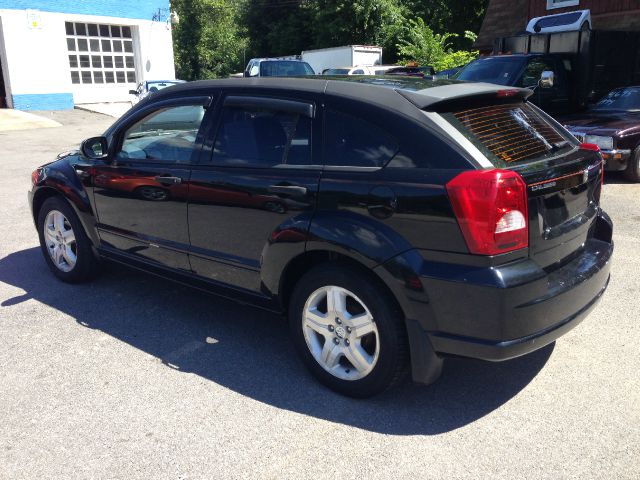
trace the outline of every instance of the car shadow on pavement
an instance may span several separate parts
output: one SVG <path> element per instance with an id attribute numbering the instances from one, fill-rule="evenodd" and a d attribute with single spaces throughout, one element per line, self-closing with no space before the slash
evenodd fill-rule
<path id="1" fill-rule="evenodd" d="M 426 387 L 408 383 L 372 399 L 354 400 L 340 396 L 324 388 L 313 379 L 298 360 L 288 337 L 286 322 L 279 316 L 196 291 L 156 277 L 121 267 L 107 265 L 104 273 L 91 284 L 69 285 L 56 280 L 48 270 L 38 248 L 29 248 L 0 259 L 0 281 L 26 292 L 0 302 L 0 319 L 7 316 L 11 307 L 33 299 L 68 315 L 85 327 L 99 330 L 159 359 L 169 368 L 195 374 L 248 397 L 275 407 L 371 431 L 395 435 L 433 435 L 453 430 L 475 421 L 500 407 L 521 391 L 540 371 L 552 354 L 554 343 L 525 357 L 499 363 L 460 359 L 447 359 L 441 379 L 436 384 Z"/>
<path id="2" fill-rule="evenodd" d="M 625 177 L 624 172 L 618 171 L 605 171 L 604 182 L 602 182 L 606 185 L 611 184 L 631 184 L 635 182 L 633 182 Z"/>

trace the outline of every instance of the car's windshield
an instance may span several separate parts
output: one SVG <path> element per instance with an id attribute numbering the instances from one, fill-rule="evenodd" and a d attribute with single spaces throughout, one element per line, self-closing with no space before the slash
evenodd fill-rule
<path id="1" fill-rule="evenodd" d="M 640 111 L 640 87 L 629 87 L 618 89 L 612 91 L 603 98 L 594 106 L 593 110 L 612 110 L 635 111 Z"/>
<path id="2" fill-rule="evenodd" d="M 460 71 L 455 78 L 459 80 L 479 82 L 485 82 L 502 85 L 514 85 L 517 76 L 524 64 L 525 59 L 517 57 L 508 57 L 488 57 L 475 60 Z"/>
<path id="3" fill-rule="evenodd" d="M 308 63 L 299 61 L 266 61 L 261 63 L 260 68 L 260 76 L 288 76 L 311 75 L 315 74 L 313 70 Z"/>
<path id="4" fill-rule="evenodd" d="M 324 70 L 323 74 L 326 75 L 346 75 L 348 74 L 350 70 L 349 69 L 337 68 L 332 68 Z"/>
<path id="5" fill-rule="evenodd" d="M 160 90 L 164 88 L 178 84 L 181 82 L 167 81 L 151 81 L 147 82 L 147 90 L 150 91 L 155 91 Z"/>

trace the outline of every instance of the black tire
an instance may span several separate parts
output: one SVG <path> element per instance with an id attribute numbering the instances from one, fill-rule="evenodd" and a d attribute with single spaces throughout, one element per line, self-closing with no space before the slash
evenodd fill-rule
<path id="1" fill-rule="evenodd" d="M 61 280 L 68 283 L 81 283 L 90 280 L 96 276 L 100 269 L 100 262 L 92 248 L 91 242 L 87 236 L 76 214 L 70 205 L 62 197 L 54 196 L 45 200 L 38 213 L 37 224 L 41 250 L 47 264 L 54 275 Z M 53 261 L 48 251 L 44 234 L 45 222 L 47 216 L 52 210 L 56 210 L 62 213 L 66 218 L 72 229 L 75 237 L 75 247 L 76 261 L 74 266 L 68 271 L 64 271 L 57 267 Z"/>
<path id="2" fill-rule="evenodd" d="M 640 146 L 633 151 L 633 152 L 630 158 L 629 158 L 626 170 L 624 172 L 626 178 L 631 181 L 636 183 L 640 183 Z"/>
<path id="3" fill-rule="evenodd" d="M 350 397 L 365 398 L 378 394 L 396 385 L 406 378 L 409 368 L 409 354 L 406 329 L 403 315 L 394 300 L 386 290 L 367 274 L 356 269 L 341 265 L 325 264 L 314 268 L 302 276 L 292 294 L 289 311 L 289 325 L 293 341 L 300 356 L 309 370 L 322 384 L 339 393 Z M 305 339 L 303 324 L 303 312 L 308 298 L 319 289 L 328 286 L 336 286 L 341 287 L 355 294 L 366 306 L 374 318 L 379 337 L 379 352 L 377 361 L 371 371 L 363 378 L 352 380 L 341 379 L 328 372 L 313 356 Z"/>

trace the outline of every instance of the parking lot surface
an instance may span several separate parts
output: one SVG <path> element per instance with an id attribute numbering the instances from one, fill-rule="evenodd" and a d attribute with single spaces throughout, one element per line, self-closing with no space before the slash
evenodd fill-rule
<path id="1" fill-rule="evenodd" d="M 367 401 L 343 398 L 317 384 L 298 361 L 288 339 L 286 323 L 277 316 L 188 289 L 161 279 L 112 265 L 93 283 L 74 286 L 61 283 L 50 274 L 40 253 L 26 195 L 32 170 L 89 136 L 100 134 L 114 119 L 85 111 L 42 113 L 64 127 L 0 133 L 0 469 L 0 479 L 80 479 L 329 478 L 428 478 L 640 479 L 640 185 L 626 183 L 619 175 L 608 175 L 602 204 L 614 220 L 616 249 L 610 287 L 593 313 L 579 326 L 555 343 L 530 355 L 499 364 L 457 359 L 447 360 L 440 382 L 428 388 L 408 384 Z"/>

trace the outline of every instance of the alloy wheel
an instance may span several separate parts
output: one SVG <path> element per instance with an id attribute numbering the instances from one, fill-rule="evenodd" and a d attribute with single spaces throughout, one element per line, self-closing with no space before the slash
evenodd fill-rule
<path id="1" fill-rule="evenodd" d="M 337 286 L 327 286 L 314 291 L 308 298 L 304 307 L 302 322 L 304 336 L 308 349 L 318 364 L 335 377 L 345 380 L 358 380 L 367 376 L 374 368 L 379 358 L 380 346 L 378 330 L 372 315 L 367 307 L 355 294 L 344 288 Z"/>
<path id="2" fill-rule="evenodd" d="M 68 219 L 59 210 L 51 210 L 46 216 L 44 224 L 44 237 L 48 253 L 56 268 L 64 272 L 69 272 L 75 267 L 77 260 L 77 247 L 76 238 L 72 227 Z"/>

